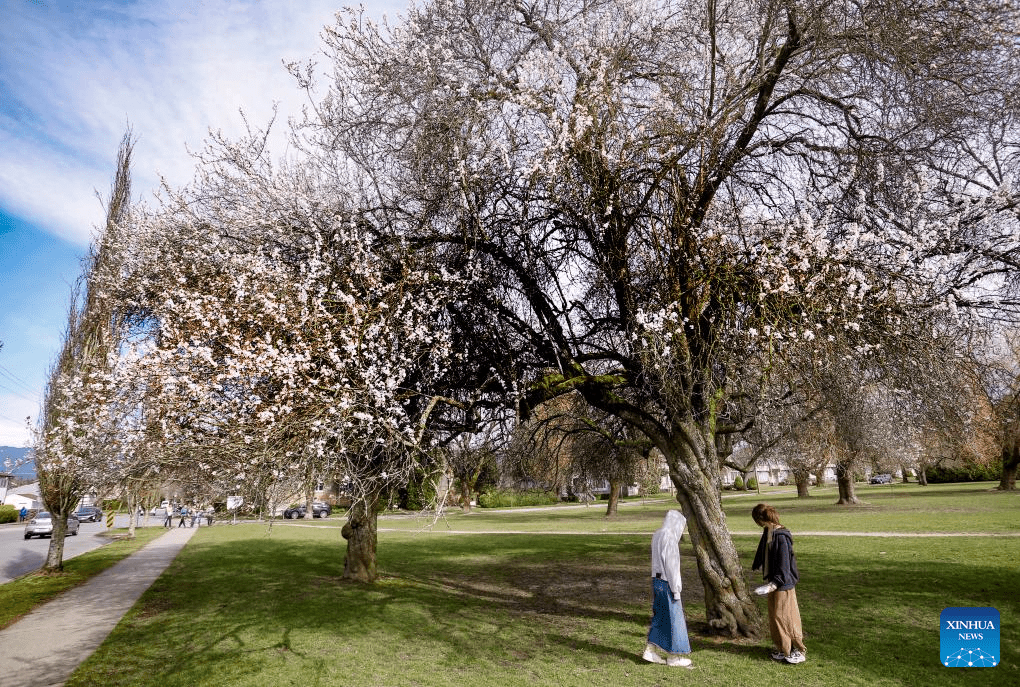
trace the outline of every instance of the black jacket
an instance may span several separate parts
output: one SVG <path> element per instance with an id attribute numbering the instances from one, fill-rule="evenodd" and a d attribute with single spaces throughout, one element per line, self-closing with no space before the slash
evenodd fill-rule
<path id="1" fill-rule="evenodd" d="M 793 549 L 792 535 L 786 528 L 776 527 L 773 534 L 772 546 L 767 548 L 767 528 L 762 534 L 752 566 L 752 570 L 762 569 L 764 579 L 768 582 L 774 582 L 779 590 L 788 590 L 794 588 L 799 580 L 799 574 Z M 768 564 L 769 573 L 768 577 L 764 577 L 765 555 L 768 555 Z"/>

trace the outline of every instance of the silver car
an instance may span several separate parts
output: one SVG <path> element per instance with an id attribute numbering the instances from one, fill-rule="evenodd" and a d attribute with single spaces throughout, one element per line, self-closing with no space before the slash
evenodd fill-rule
<path id="1" fill-rule="evenodd" d="M 41 511 L 27 523 L 25 528 L 24 537 L 27 540 L 34 536 L 44 537 L 45 536 L 52 536 L 53 528 L 53 522 L 51 514 L 45 511 Z M 73 515 L 69 515 L 67 521 L 67 534 L 73 536 L 77 535 L 80 524 L 78 519 Z"/>

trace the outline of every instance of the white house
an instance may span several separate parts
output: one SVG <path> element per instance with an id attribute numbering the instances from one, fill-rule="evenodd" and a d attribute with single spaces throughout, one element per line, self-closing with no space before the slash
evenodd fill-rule
<path id="1" fill-rule="evenodd" d="M 775 458 L 760 460 L 747 477 L 753 476 L 760 485 L 778 485 L 785 482 L 793 484 L 793 476 L 792 471 L 785 460 Z M 725 467 L 722 471 L 722 481 L 724 485 L 732 485 L 740 472 Z M 836 483 L 836 472 L 835 465 L 830 464 L 825 467 L 823 477 L 828 484 Z M 813 473 L 810 480 L 814 481 Z"/>
<path id="2" fill-rule="evenodd" d="M 4 498 L 3 503 L 9 505 L 13 505 L 17 509 L 24 507 L 30 510 L 37 510 L 43 508 L 40 495 L 39 483 L 36 482 L 18 487 L 10 488 Z"/>

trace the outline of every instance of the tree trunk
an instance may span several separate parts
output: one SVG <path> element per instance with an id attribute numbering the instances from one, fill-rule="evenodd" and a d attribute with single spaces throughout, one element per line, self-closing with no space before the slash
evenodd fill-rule
<path id="1" fill-rule="evenodd" d="M 618 511 L 620 493 L 623 486 L 623 480 L 619 478 L 614 478 L 609 480 L 609 490 L 606 517 L 615 516 Z"/>
<path id="2" fill-rule="evenodd" d="M 749 587 L 727 524 L 722 502 L 721 464 L 717 453 L 715 437 L 715 417 L 709 413 L 697 420 L 677 418 L 665 424 L 627 412 L 619 416 L 641 430 L 655 445 L 666 459 L 671 480 L 677 491 L 676 498 L 687 521 L 687 526 L 705 596 L 706 618 L 713 631 L 733 637 L 760 638 L 763 630 L 762 617 Z M 584 397 L 593 405 L 612 413 L 620 412 L 614 401 L 596 393 Z"/>
<path id="3" fill-rule="evenodd" d="M 715 443 L 708 428 L 686 428 L 686 437 L 675 436 L 671 446 L 660 446 L 669 464 L 671 479 L 677 490 L 677 499 L 686 518 L 688 529 L 705 595 L 706 616 L 711 629 L 732 637 L 760 637 L 763 627 L 760 613 L 748 587 L 738 555 L 727 526 L 725 513 L 722 508 L 719 466 L 715 456 Z"/>
<path id="4" fill-rule="evenodd" d="M 306 482 L 305 489 L 305 513 L 303 517 L 305 519 L 311 519 L 314 517 L 313 496 L 313 486 L 310 480 Z"/>
<path id="5" fill-rule="evenodd" d="M 46 561 L 43 567 L 43 572 L 60 572 L 63 568 L 62 560 L 65 540 L 67 529 L 67 514 L 61 515 L 51 512 L 53 527 L 47 555 Z"/>
<path id="6" fill-rule="evenodd" d="M 824 486 L 825 480 L 825 468 L 824 466 L 818 470 L 814 473 L 816 480 L 816 488 L 820 488 Z"/>
<path id="7" fill-rule="evenodd" d="M 466 479 L 462 478 L 460 481 L 460 503 L 462 510 L 462 512 L 467 513 L 471 512 L 471 501 L 472 491 L 470 483 Z"/>
<path id="8" fill-rule="evenodd" d="M 139 517 L 137 506 L 137 500 L 133 494 L 128 495 L 129 530 L 128 534 L 133 539 L 136 535 L 136 527 Z"/>
<path id="9" fill-rule="evenodd" d="M 853 470 L 853 464 L 849 461 L 838 461 L 836 464 L 837 483 L 839 495 L 839 499 L 836 505 L 856 505 L 860 502 L 855 493 Z"/>
<path id="10" fill-rule="evenodd" d="M 348 514 L 348 521 L 342 529 L 342 535 L 347 541 L 347 550 L 344 563 L 343 579 L 365 582 L 373 582 L 378 578 L 377 561 L 377 507 L 380 495 L 372 494 L 367 501 L 358 499 L 352 504 Z"/>
<path id="11" fill-rule="evenodd" d="M 795 475 L 795 480 L 798 498 L 809 498 L 809 474 L 799 475 Z"/>
<path id="12" fill-rule="evenodd" d="M 1020 465 L 1020 443 L 1016 437 L 1012 437 L 1003 443 L 1002 452 L 1002 470 L 998 490 L 1016 490 L 1016 476 L 1018 465 Z"/>
<path id="13" fill-rule="evenodd" d="M 926 466 L 922 464 L 919 468 L 918 473 L 918 482 L 919 486 L 927 486 L 928 484 L 926 473 Z"/>

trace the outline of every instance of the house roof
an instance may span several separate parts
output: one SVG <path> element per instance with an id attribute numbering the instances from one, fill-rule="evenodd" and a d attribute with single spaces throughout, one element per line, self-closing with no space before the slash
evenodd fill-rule
<path id="1" fill-rule="evenodd" d="M 29 484 L 9 489 L 7 493 L 11 494 L 29 497 L 33 496 L 38 497 L 40 493 L 39 482 L 35 482 Z"/>

